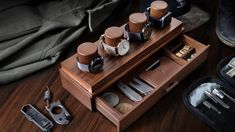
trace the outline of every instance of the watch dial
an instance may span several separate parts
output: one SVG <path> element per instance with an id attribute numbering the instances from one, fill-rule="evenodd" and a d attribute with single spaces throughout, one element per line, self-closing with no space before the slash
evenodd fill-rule
<path id="1" fill-rule="evenodd" d="M 125 40 L 122 40 L 118 46 L 117 48 L 118 50 L 118 54 L 122 56 L 123 55 L 127 54 L 127 53 L 129 50 L 129 41 Z"/>
<path id="2" fill-rule="evenodd" d="M 148 25 L 147 25 L 144 30 L 143 33 L 143 38 L 144 40 L 148 40 L 150 37 L 152 32 L 152 28 Z"/>
<path id="3" fill-rule="evenodd" d="M 102 57 L 100 58 L 95 58 L 91 63 L 89 68 L 90 70 L 90 72 L 95 73 L 101 71 L 103 66 L 103 58 Z"/>

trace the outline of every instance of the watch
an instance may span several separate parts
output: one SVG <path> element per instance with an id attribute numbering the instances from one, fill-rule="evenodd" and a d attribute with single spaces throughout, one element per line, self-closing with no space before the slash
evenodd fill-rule
<path id="1" fill-rule="evenodd" d="M 125 39 L 122 39 L 121 42 L 118 43 L 117 47 L 114 47 L 109 45 L 104 42 L 104 35 L 101 35 L 100 40 L 100 44 L 101 48 L 103 48 L 108 54 L 116 56 L 122 56 L 128 53 L 130 45 L 129 41 Z"/>
<path id="2" fill-rule="evenodd" d="M 103 57 L 99 56 L 94 58 L 93 58 L 91 62 L 89 63 L 91 64 L 83 64 L 78 61 L 78 58 L 77 61 L 77 66 L 78 66 L 80 70 L 87 72 L 96 73 L 101 71 L 103 67 L 104 62 L 103 61 Z"/>
<path id="3" fill-rule="evenodd" d="M 148 22 L 148 24 L 147 22 L 143 28 L 142 28 L 141 32 L 135 33 L 136 32 L 131 32 L 129 31 L 129 27 L 127 23 L 125 26 L 124 35 L 127 39 L 128 40 L 148 40 L 150 38 L 152 31 L 152 24 Z"/>
<path id="4" fill-rule="evenodd" d="M 155 25 L 160 28 L 163 28 L 167 26 L 171 23 L 172 15 L 172 13 L 171 12 L 167 12 L 164 16 L 161 17 L 161 19 L 156 19 L 150 16 L 150 8 L 151 10 L 150 6 L 145 12 L 146 16 L 147 16 L 148 20 L 149 21 L 154 25 Z"/>

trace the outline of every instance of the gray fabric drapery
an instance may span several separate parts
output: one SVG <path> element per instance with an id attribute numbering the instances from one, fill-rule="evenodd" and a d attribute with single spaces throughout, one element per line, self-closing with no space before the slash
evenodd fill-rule
<path id="1" fill-rule="evenodd" d="M 119 0 L 43 0 L 7 0 L 4 2 L 0 1 L 0 84 L 4 84 L 19 79 L 56 62 L 64 48 L 73 43 L 84 31 L 87 27 L 91 31 L 95 28 L 106 18 L 110 15 L 117 5 Z"/>

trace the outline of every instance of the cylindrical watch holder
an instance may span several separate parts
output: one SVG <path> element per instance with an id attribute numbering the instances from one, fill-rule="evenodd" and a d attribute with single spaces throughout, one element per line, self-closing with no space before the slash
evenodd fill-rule
<path id="1" fill-rule="evenodd" d="M 168 5 L 165 1 L 161 1 L 157 0 L 159 1 L 154 1 L 152 2 L 150 7 L 148 8 L 147 9 L 145 13 L 148 18 L 148 19 L 152 24 L 153 25 L 158 27 L 159 28 L 163 28 L 170 24 L 171 23 L 172 13 L 167 10 L 168 6 Z"/>
<path id="2" fill-rule="evenodd" d="M 106 43 L 108 45 L 115 47 L 117 47 L 121 40 L 123 36 L 123 31 L 120 27 L 116 27 L 112 26 L 114 27 L 110 27 L 105 30 L 104 35 L 104 43 Z"/>
<path id="3" fill-rule="evenodd" d="M 101 49 L 102 47 L 105 51 L 107 53 L 110 55 L 118 56 L 122 56 L 126 54 L 129 50 L 129 41 L 124 38 L 124 32 L 122 28 L 118 27 L 110 27 L 106 29 L 103 35 L 101 35 L 100 40 Z"/>
<path id="4" fill-rule="evenodd" d="M 165 1 L 154 1 L 153 3 L 152 1 L 150 8 L 151 6 L 150 12 L 150 16 L 156 19 L 160 19 L 167 13 L 167 9 L 168 5 Z"/>
<path id="5" fill-rule="evenodd" d="M 103 59 L 98 53 L 98 47 L 94 44 L 90 42 L 87 42 L 80 44 L 77 49 L 77 65 L 80 70 L 86 72 L 90 72 L 94 73 L 99 72 L 102 70 L 103 64 Z"/>
<path id="6" fill-rule="evenodd" d="M 129 40 L 148 40 L 151 35 L 152 30 L 151 23 L 149 23 L 148 24 L 147 17 L 145 14 L 141 13 L 134 13 L 129 16 L 129 22 L 126 24 L 124 32 L 124 36 Z"/>
<path id="7" fill-rule="evenodd" d="M 147 22 L 147 18 L 146 15 L 145 15 L 142 13 L 134 13 L 130 15 L 129 18 L 128 27 L 129 25 L 129 30 L 130 32 L 134 32 L 136 33 L 141 32 Z"/>

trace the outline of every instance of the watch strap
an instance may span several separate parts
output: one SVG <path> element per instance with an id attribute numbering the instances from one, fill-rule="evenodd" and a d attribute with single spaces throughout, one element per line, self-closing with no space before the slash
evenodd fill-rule
<path id="1" fill-rule="evenodd" d="M 89 65 L 87 64 L 83 64 L 78 61 L 77 60 L 77 65 L 78 67 L 81 71 L 90 72 Z"/>
<path id="2" fill-rule="evenodd" d="M 157 26 L 162 29 L 163 28 L 170 24 L 172 16 L 172 13 L 171 12 L 167 12 L 161 19 L 156 19 L 150 16 L 150 10 L 151 8 L 150 7 L 146 9 L 145 13 L 148 19 L 148 22 L 149 20 L 152 24 Z"/>
<path id="3" fill-rule="evenodd" d="M 107 53 L 108 51 L 108 54 L 113 54 L 111 55 L 118 56 L 119 55 L 117 51 L 117 48 L 115 47 L 110 46 L 102 41 L 102 43 L 101 41 L 102 46 Z"/>
<path id="4" fill-rule="evenodd" d="M 131 32 L 130 33 L 128 24 L 126 24 L 124 32 L 124 34 L 128 41 L 129 40 L 144 40 L 143 37 L 143 33 L 141 32 L 137 33 Z"/>
<path id="5" fill-rule="evenodd" d="M 116 47 L 109 46 L 108 44 L 104 43 L 104 35 L 101 35 L 99 39 L 100 41 L 100 47 L 106 51 L 107 53 L 112 55 L 117 56 L 119 55 Z"/>

